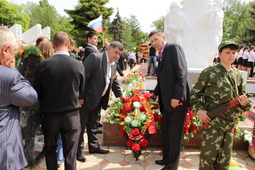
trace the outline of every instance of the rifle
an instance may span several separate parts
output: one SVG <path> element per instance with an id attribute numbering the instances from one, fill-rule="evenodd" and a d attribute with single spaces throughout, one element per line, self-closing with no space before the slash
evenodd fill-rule
<path id="1" fill-rule="evenodd" d="M 222 114 L 229 109 L 230 109 L 238 105 L 239 103 L 240 105 L 238 98 L 239 97 L 235 98 L 226 103 L 219 106 L 206 113 L 207 115 L 211 120 L 215 118 L 216 117 L 217 117 L 225 121 L 229 122 L 233 122 L 233 118 L 229 117 L 226 117 L 226 116 Z M 255 96 L 255 94 L 247 93 L 246 95 L 248 98 L 251 97 Z M 209 124 L 210 123 L 205 123 L 204 125 L 204 129 L 207 129 Z"/>

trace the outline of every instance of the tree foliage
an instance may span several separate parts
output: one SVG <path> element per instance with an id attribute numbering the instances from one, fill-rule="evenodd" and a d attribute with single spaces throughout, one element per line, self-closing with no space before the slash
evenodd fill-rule
<path id="1" fill-rule="evenodd" d="M 118 10 L 114 19 L 111 23 L 111 25 L 110 25 L 108 30 L 109 34 L 111 34 L 113 38 L 113 40 L 118 41 L 122 43 L 123 42 L 124 32 L 124 23 L 121 18 L 119 12 Z"/>
<path id="2" fill-rule="evenodd" d="M 0 24 L 5 26 L 10 27 L 15 24 L 19 24 L 21 25 L 23 30 L 27 30 L 28 28 L 30 19 L 28 15 L 22 12 L 24 11 L 24 10 L 22 6 L 7 2 L 6 0 L 0 0 Z"/>
<path id="3" fill-rule="evenodd" d="M 166 17 L 162 16 L 160 18 L 152 22 L 152 24 L 157 30 L 164 31 L 164 18 Z"/>
<path id="4" fill-rule="evenodd" d="M 108 19 L 109 16 L 112 15 L 113 11 L 113 8 L 108 8 L 104 6 L 105 4 L 109 2 L 109 0 L 80 0 L 78 4 L 75 8 L 74 10 L 65 10 L 68 15 L 72 18 L 71 22 L 74 26 L 74 32 L 72 33 L 76 34 L 77 39 L 76 40 L 78 45 L 84 45 L 86 41 L 86 33 L 89 31 L 91 31 L 91 29 L 87 27 L 88 23 L 93 20 L 97 18 L 101 15 L 103 15 L 103 20 Z"/>

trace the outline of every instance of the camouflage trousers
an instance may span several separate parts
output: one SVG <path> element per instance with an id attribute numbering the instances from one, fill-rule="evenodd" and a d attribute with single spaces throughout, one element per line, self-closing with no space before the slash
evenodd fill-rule
<path id="1" fill-rule="evenodd" d="M 231 157 L 233 141 L 233 131 L 234 125 L 232 124 L 226 124 L 222 122 L 218 120 L 218 121 L 214 122 L 214 121 L 210 122 L 209 127 L 208 129 L 203 129 L 203 131 L 201 137 L 201 147 L 200 160 L 199 169 L 202 170 L 211 170 L 212 166 L 213 166 L 215 170 L 227 170 L 229 167 Z M 220 125 L 220 122 L 224 124 L 224 126 Z"/>

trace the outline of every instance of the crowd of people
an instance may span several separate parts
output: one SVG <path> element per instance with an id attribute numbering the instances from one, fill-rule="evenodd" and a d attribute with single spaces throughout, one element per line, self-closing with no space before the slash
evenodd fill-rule
<path id="1" fill-rule="evenodd" d="M 46 37 L 37 38 L 36 47 L 27 48 L 19 53 L 21 60 L 16 70 L 14 56 L 19 48 L 19 44 L 12 32 L 1 25 L 0 31 L 0 151 L 0 169 L 7 170 L 23 169 L 27 164 L 23 143 L 23 138 L 30 139 L 40 127 L 38 122 L 33 124 L 34 128 L 20 127 L 20 113 L 36 117 L 32 120 L 41 121 L 41 128 L 44 138 L 44 149 L 47 170 L 57 169 L 64 159 L 64 167 L 68 170 L 76 170 L 76 160 L 86 162 L 84 151 L 84 133 L 87 132 L 89 153 L 106 154 L 110 152 L 100 147 L 97 137 L 97 133 L 103 133 L 100 129 L 100 115 L 101 109 L 107 109 L 111 91 L 122 100 L 125 100 L 115 72 L 123 76 L 122 70 L 127 68 L 128 63 L 131 70 L 134 65 L 143 62 L 142 54 L 127 53 L 120 42 L 114 41 L 110 43 L 107 39 L 102 50 L 97 49 L 98 37 L 95 32 L 89 32 L 86 37 L 87 47 L 77 49 L 73 40 L 64 32 L 56 32 L 51 43 Z M 251 103 L 245 94 L 245 86 L 241 73 L 231 64 L 235 61 L 238 45 L 234 42 L 227 41 L 221 43 L 218 48 L 218 55 L 221 60 L 219 64 L 209 67 L 202 71 L 197 82 L 190 92 L 187 77 L 188 71 L 184 51 L 180 45 L 167 43 L 165 33 L 154 29 L 149 35 L 150 42 L 147 75 L 151 75 L 151 63 L 154 67 L 152 75 L 157 74 L 157 84 L 152 94 L 152 98 L 158 98 L 162 119 L 162 146 L 163 156 L 161 160 L 156 160 L 155 164 L 164 165 L 163 170 L 178 170 L 183 133 L 183 129 L 188 107 L 192 106 L 193 111 L 203 123 L 209 123 L 208 128 L 203 128 L 200 162 L 199 169 L 206 170 L 213 168 L 223 170 L 229 167 L 233 140 L 232 133 L 235 122 L 227 122 L 217 117 L 211 120 L 207 115 L 208 111 L 225 103 L 234 98 L 238 98 L 239 105 L 227 110 L 223 114 L 236 120 L 238 111 L 246 111 L 250 109 Z M 245 48 L 241 49 L 238 53 L 248 55 Z M 247 66 L 237 67 L 243 69 L 249 65 L 250 60 L 243 57 L 247 62 Z M 25 136 L 27 129 L 31 129 L 30 134 Z M 250 55 L 254 48 L 250 48 Z"/>
<path id="2" fill-rule="evenodd" d="M 254 74 L 254 70 L 255 54 L 254 50 L 255 48 L 254 46 L 249 47 L 247 46 L 240 46 L 236 52 L 235 55 L 235 60 L 232 64 L 233 67 L 238 68 L 238 70 L 246 71 L 247 73 L 247 78 L 251 80 Z M 220 63 L 220 59 L 217 55 L 214 59 L 214 64 Z"/>

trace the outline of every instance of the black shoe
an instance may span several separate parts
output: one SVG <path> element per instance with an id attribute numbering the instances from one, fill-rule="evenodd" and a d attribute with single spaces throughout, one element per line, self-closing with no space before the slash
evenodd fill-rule
<path id="1" fill-rule="evenodd" d="M 102 134 L 102 130 L 97 129 L 95 132 L 97 134 Z"/>
<path id="2" fill-rule="evenodd" d="M 103 125 L 100 123 L 98 123 L 98 127 L 102 127 Z"/>
<path id="3" fill-rule="evenodd" d="M 85 157 L 80 155 L 81 156 L 77 156 L 77 160 L 81 162 L 85 162 L 86 160 L 86 158 Z"/>
<path id="4" fill-rule="evenodd" d="M 167 163 L 165 161 L 161 160 L 156 160 L 155 163 L 159 165 L 166 165 Z"/>
<path id="5" fill-rule="evenodd" d="M 100 148 L 96 148 L 98 149 L 90 150 L 89 153 L 93 153 L 106 154 L 110 152 L 108 150 L 104 150 Z"/>

